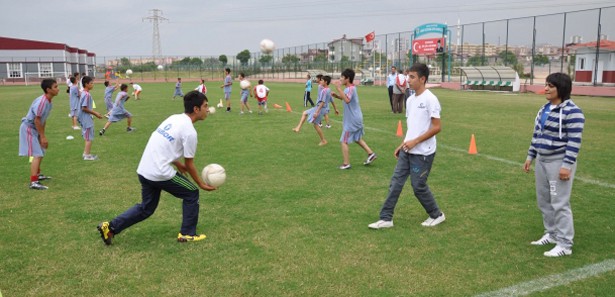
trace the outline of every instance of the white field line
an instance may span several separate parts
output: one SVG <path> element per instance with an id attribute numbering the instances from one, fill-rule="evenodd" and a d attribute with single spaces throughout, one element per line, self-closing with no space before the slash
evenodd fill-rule
<path id="1" fill-rule="evenodd" d="M 475 296 L 478 297 L 521 296 L 525 296 L 533 293 L 547 290 L 552 288 L 569 284 L 573 282 L 596 276 L 602 274 L 615 270 L 615 259 L 609 259 L 601 262 L 574 269 L 558 274 L 551 275 L 526 282 L 524 282 L 498 290 L 484 293 Z"/>
<path id="2" fill-rule="evenodd" d="M 608 183 L 603 181 L 586 178 L 578 176 L 575 176 L 575 180 L 607 188 L 611 188 L 615 189 L 615 184 Z M 523 163 L 509 160 L 489 155 L 479 153 L 477 156 L 486 158 L 487 159 L 515 166 L 523 167 Z M 446 145 L 438 143 L 438 147 L 439 147 L 453 151 L 463 153 L 467 153 L 467 150 Z M 394 134 L 389 131 L 384 130 L 365 126 L 364 129 L 374 131 L 381 133 L 388 134 Z M 342 122 L 330 118 L 331 121 L 341 124 Z"/>

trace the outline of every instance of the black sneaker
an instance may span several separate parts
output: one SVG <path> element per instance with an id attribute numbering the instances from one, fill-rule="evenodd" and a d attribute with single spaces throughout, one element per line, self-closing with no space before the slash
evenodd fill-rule
<path id="1" fill-rule="evenodd" d="M 127 127 L 126 131 L 128 132 L 132 132 L 137 129 L 132 127 Z"/>
<path id="2" fill-rule="evenodd" d="M 47 190 L 48 188 L 48 187 L 41 184 L 37 181 L 33 182 L 32 181 L 29 187 L 30 189 L 39 190 Z"/>
<path id="3" fill-rule="evenodd" d="M 102 136 L 104 135 L 105 131 L 105 129 L 103 129 L 99 131 L 99 135 Z"/>
<path id="4" fill-rule="evenodd" d="M 377 158 L 377 155 L 374 153 L 370 154 L 369 154 L 367 159 L 365 160 L 363 164 L 365 165 L 369 165 L 370 164 Z"/>
<path id="5" fill-rule="evenodd" d="M 110 228 L 109 222 L 101 222 L 97 227 L 97 228 L 101 235 L 101 237 L 103 241 L 106 245 L 110 245 L 112 244 L 112 240 L 114 235 Z"/>
<path id="6" fill-rule="evenodd" d="M 50 176 L 46 176 L 42 174 L 40 174 L 39 173 L 38 178 L 39 181 L 52 179 L 52 177 Z"/>

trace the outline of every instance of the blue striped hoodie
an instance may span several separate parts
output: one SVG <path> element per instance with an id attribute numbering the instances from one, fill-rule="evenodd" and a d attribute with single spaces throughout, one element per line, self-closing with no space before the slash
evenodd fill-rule
<path id="1" fill-rule="evenodd" d="M 562 102 L 550 111 L 543 127 L 541 125 L 540 121 L 543 110 L 552 103 L 547 102 L 538 112 L 535 122 L 533 135 L 527 156 L 527 160 L 534 160 L 539 154 L 541 158 L 552 159 L 559 159 L 563 156 L 562 168 L 570 169 L 571 165 L 575 164 L 580 148 L 585 119 L 582 110 L 570 99 Z"/>

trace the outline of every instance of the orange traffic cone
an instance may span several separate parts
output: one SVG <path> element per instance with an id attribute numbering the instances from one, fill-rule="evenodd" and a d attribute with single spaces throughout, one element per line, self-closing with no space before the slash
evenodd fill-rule
<path id="1" fill-rule="evenodd" d="M 288 112 L 292 112 L 292 110 L 288 102 L 285 102 L 286 106 L 286 111 Z"/>
<path id="2" fill-rule="evenodd" d="M 401 120 L 399 120 L 396 134 L 397 137 L 403 137 L 403 131 L 402 124 Z"/>
<path id="3" fill-rule="evenodd" d="M 273 104 L 274 108 L 278 109 L 282 108 L 282 106 L 278 104 L 274 104 L 274 106 Z"/>
<path id="4" fill-rule="evenodd" d="M 475 138 L 475 136 L 476 135 L 472 134 L 469 148 L 468 153 L 473 155 L 478 153 L 477 150 Z"/>

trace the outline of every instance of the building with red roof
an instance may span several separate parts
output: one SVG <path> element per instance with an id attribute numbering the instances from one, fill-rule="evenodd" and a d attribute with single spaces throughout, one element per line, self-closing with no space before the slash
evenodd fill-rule
<path id="1" fill-rule="evenodd" d="M 75 48 L 62 43 L 20 39 L 0 36 L 0 80 L 8 82 L 19 82 L 36 81 L 48 78 L 65 79 L 75 72 L 84 73 L 93 76 L 95 75 L 95 61 L 96 55 L 84 49 Z"/>
<path id="2" fill-rule="evenodd" d="M 606 84 L 615 84 L 615 41 L 603 39 L 598 42 L 594 41 L 585 43 L 581 43 L 570 46 L 570 50 L 576 53 L 575 72 L 575 82 L 589 84 L 589 83 Z"/>

